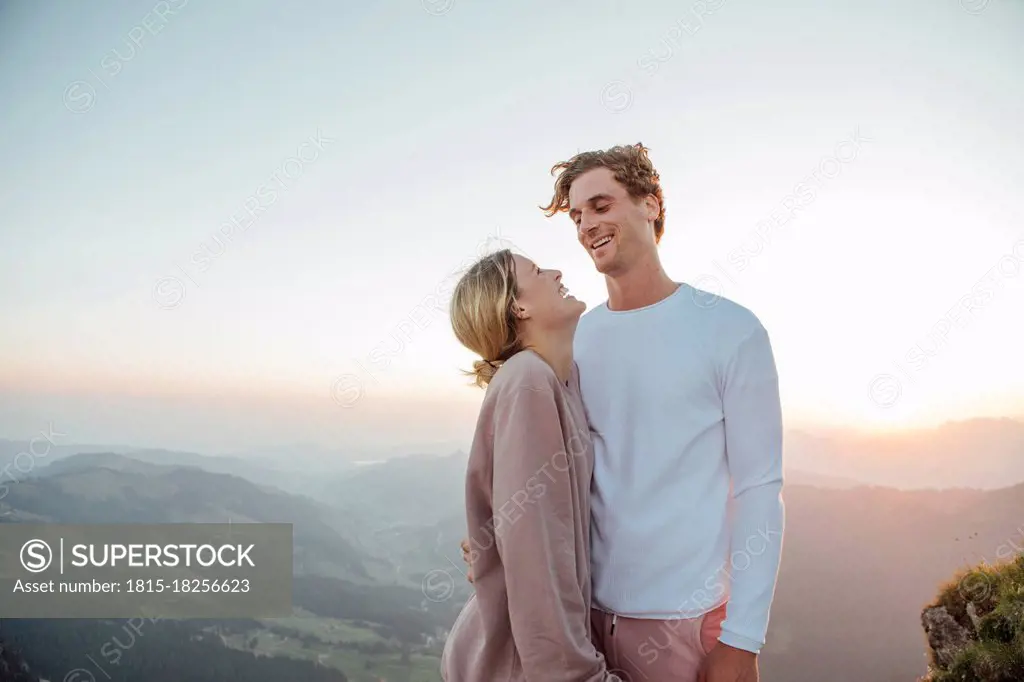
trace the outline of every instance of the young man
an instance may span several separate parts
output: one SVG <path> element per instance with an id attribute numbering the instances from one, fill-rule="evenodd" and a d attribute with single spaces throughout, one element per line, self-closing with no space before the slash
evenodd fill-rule
<path id="1" fill-rule="evenodd" d="M 755 315 L 740 305 L 670 279 L 659 260 L 658 245 L 664 231 L 665 211 L 660 179 L 641 144 L 581 153 L 551 169 L 559 172 L 547 216 L 566 211 L 575 224 L 578 239 L 606 281 L 609 300 L 582 315 L 573 347 L 595 452 L 592 498 L 592 634 L 613 672 L 629 682 L 758 682 L 757 657 L 764 643 L 780 560 L 784 519 L 782 496 L 782 422 L 777 373 L 768 335 Z"/>

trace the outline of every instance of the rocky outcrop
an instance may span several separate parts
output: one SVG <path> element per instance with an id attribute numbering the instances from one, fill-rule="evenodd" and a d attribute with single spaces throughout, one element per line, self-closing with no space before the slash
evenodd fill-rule
<path id="1" fill-rule="evenodd" d="M 962 572 L 941 589 L 935 603 L 928 605 L 922 612 L 921 621 L 930 651 L 929 674 L 918 682 L 1024 682 L 1024 553 L 1012 561 L 997 566 L 981 565 Z"/>
<path id="2" fill-rule="evenodd" d="M 921 620 L 935 664 L 942 669 L 947 669 L 953 664 L 957 657 L 972 641 L 971 634 L 952 617 L 944 606 L 932 606 L 923 610 Z"/>

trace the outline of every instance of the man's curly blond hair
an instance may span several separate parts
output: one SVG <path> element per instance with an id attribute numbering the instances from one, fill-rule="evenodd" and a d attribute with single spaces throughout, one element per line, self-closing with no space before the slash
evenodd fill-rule
<path id="1" fill-rule="evenodd" d="M 634 199 L 641 199 L 651 194 L 659 201 L 660 212 L 654 223 L 655 241 L 659 242 L 664 231 L 665 213 L 664 200 L 659 175 L 648 157 L 648 149 L 639 142 L 633 145 L 620 145 L 606 149 L 579 153 L 567 161 L 559 162 L 552 167 L 551 174 L 556 176 L 553 198 L 548 205 L 540 207 L 549 218 L 557 213 L 569 211 L 569 191 L 573 182 L 583 174 L 596 168 L 604 167 L 612 171 L 616 181 L 623 185 Z"/>

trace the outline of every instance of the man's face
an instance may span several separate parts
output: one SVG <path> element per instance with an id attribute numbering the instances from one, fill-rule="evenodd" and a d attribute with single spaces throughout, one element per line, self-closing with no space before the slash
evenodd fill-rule
<path id="1" fill-rule="evenodd" d="M 614 276 L 628 270 L 645 253 L 656 248 L 652 224 L 658 213 L 657 201 L 652 196 L 642 200 L 631 197 L 625 187 L 615 180 L 613 172 L 606 168 L 596 168 L 579 176 L 572 184 L 569 191 L 569 215 L 576 225 L 578 240 L 591 257 L 598 271 L 606 275 Z"/>

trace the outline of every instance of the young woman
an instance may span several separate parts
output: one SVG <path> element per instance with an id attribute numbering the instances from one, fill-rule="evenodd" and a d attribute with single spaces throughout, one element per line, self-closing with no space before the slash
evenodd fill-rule
<path id="1" fill-rule="evenodd" d="M 572 352 L 574 334 L 585 305 L 567 293 L 558 271 L 540 269 L 527 258 L 504 249 L 479 260 L 456 285 L 451 302 L 451 323 L 458 341 L 481 357 L 470 374 L 486 389 L 471 449 L 466 480 L 466 501 L 470 558 L 475 592 L 458 617 L 446 643 L 441 665 L 444 682 L 619 682 L 591 641 L 591 587 L 589 561 L 590 497 L 593 453 Z"/>

